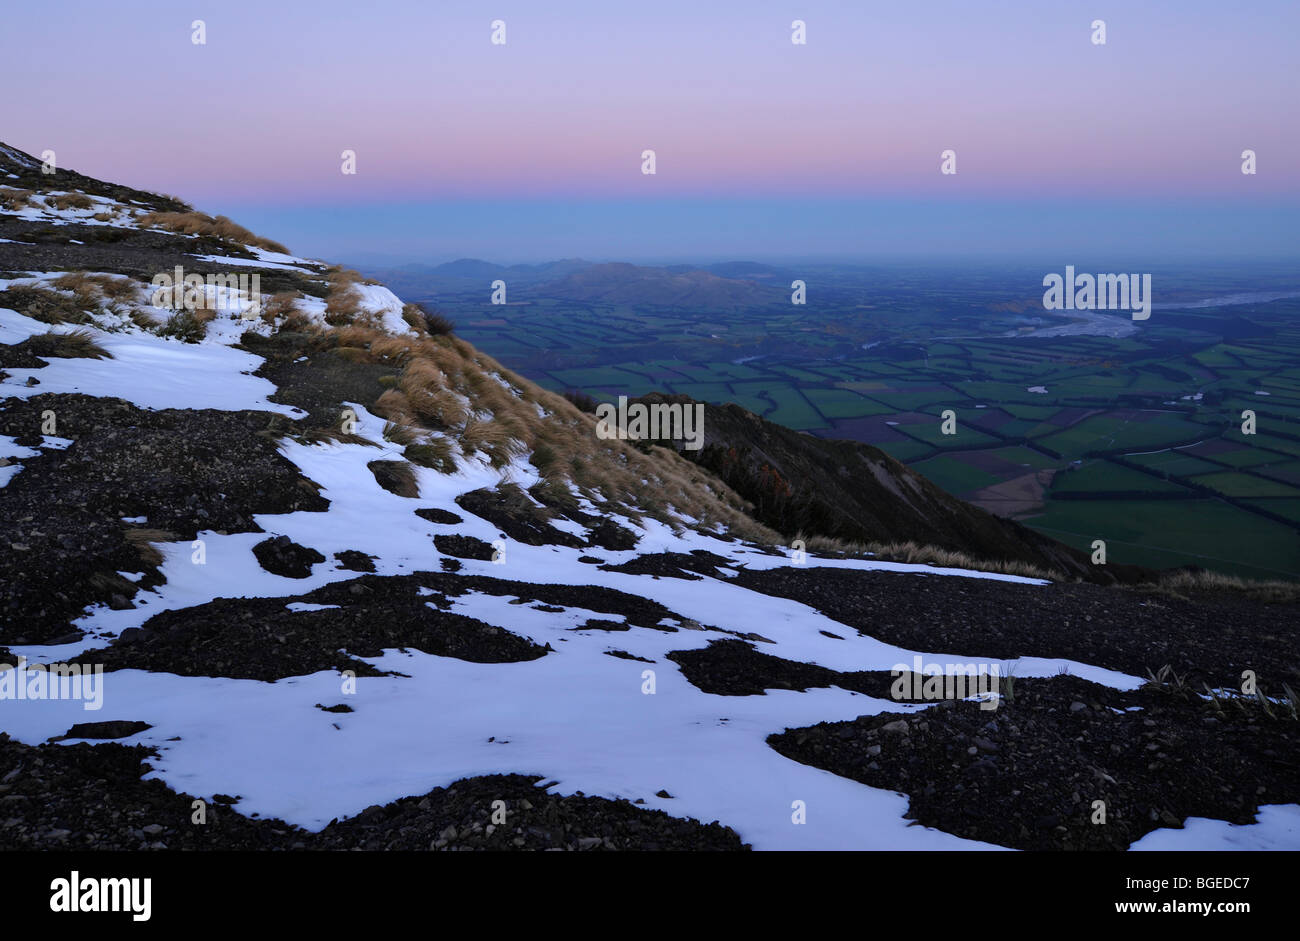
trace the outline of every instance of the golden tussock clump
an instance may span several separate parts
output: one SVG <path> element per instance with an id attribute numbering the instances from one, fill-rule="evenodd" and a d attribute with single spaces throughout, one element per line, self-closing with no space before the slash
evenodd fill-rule
<path id="1" fill-rule="evenodd" d="M 50 282 L 53 287 L 74 293 L 81 302 L 95 305 L 101 298 L 122 301 L 135 301 L 138 297 L 138 289 L 136 283 L 129 278 L 102 274 L 92 274 L 85 272 L 70 272 L 59 277 Z"/>
<path id="2" fill-rule="evenodd" d="M 176 533 L 167 530 L 143 528 L 126 530 L 125 539 L 128 544 L 135 548 L 139 557 L 145 564 L 156 567 L 162 564 L 164 560 L 163 553 L 152 543 L 163 543 L 175 541 L 179 538 Z"/>
<path id="3" fill-rule="evenodd" d="M 336 268 L 331 269 L 327 277 L 329 288 L 327 292 L 324 319 L 329 326 L 344 327 L 357 322 L 363 313 L 360 306 L 360 296 L 352 286 L 362 280 L 358 272 Z M 376 325 L 370 323 L 371 329 Z"/>
<path id="4" fill-rule="evenodd" d="M 375 339 L 368 348 L 404 366 L 396 384 L 380 397 L 374 409 L 395 427 L 446 431 L 466 456 L 478 454 L 498 469 L 527 454 L 542 479 L 541 488 L 555 499 L 573 500 L 573 487 L 596 502 L 609 501 L 633 518 L 644 512 L 677 527 L 686 516 L 705 526 L 723 523 L 739 535 L 771 543 L 779 537 L 744 514 L 744 502 L 721 482 L 668 448 L 652 447 L 647 454 L 623 441 L 598 438 L 595 419 L 562 397 L 515 375 L 456 336 L 442 335 Z"/>
<path id="5" fill-rule="evenodd" d="M 84 210 L 92 208 L 94 204 L 92 200 L 84 194 L 73 192 L 47 196 L 45 200 L 46 205 L 61 211 L 65 211 L 71 209 Z"/>
<path id="6" fill-rule="evenodd" d="M 136 218 L 135 223 L 142 228 L 158 227 L 180 234 L 212 237 L 283 254 L 289 254 L 288 249 L 280 243 L 258 236 L 224 216 L 213 217 L 197 211 L 184 212 L 151 212 Z"/>
<path id="7" fill-rule="evenodd" d="M 16 188 L 0 187 L 0 208 L 6 211 L 15 212 L 34 206 L 33 195 L 31 191 Z"/>
<path id="8" fill-rule="evenodd" d="M 271 296 L 264 305 L 260 316 L 262 321 L 267 324 L 273 326 L 278 322 L 291 320 L 297 317 L 303 320 L 309 320 L 298 305 L 297 295 L 291 292 L 279 292 Z"/>

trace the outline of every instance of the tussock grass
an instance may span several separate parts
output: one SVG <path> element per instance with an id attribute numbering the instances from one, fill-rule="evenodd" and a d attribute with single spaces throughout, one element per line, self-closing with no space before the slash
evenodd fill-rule
<path id="1" fill-rule="evenodd" d="M 63 333 L 50 332 L 30 336 L 22 345 L 34 355 L 47 358 L 80 358 L 107 359 L 113 357 L 97 341 L 93 334 L 85 330 L 74 330 Z"/>
<path id="2" fill-rule="evenodd" d="M 278 329 L 286 332 L 309 333 L 317 329 L 315 321 L 305 312 L 295 308 L 286 315 L 280 323 Z"/>
<path id="3" fill-rule="evenodd" d="M 397 387 L 382 394 L 375 409 L 397 425 L 441 429 L 457 439 L 466 456 L 477 454 L 499 469 L 527 453 L 542 478 L 541 485 L 558 499 L 573 500 L 572 488 L 635 520 L 645 511 L 671 525 L 680 526 L 686 516 L 707 527 L 720 522 L 742 536 L 760 541 L 776 541 L 776 535 L 745 515 L 743 501 L 714 477 L 669 449 L 654 447 L 644 454 L 622 441 L 598 439 L 595 419 L 561 397 L 514 375 L 452 334 L 402 339 L 393 349 L 400 350 L 405 363 Z"/>
<path id="4" fill-rule="evenodd" d="M 200 316 L 211 312 L 181 310 L 171 315 L 163 326 L 157 328 L 158 336 L 177 338 L 187 343 L 197 343 L 205 338 L 207 330 L 207 323 L 213 318 Z"/>
<path id="5" fill-rule="evenodd" d="M 803 540 L 808 550 L 856 557 L 871 556 L 878 560 L 989 572 L 1058 582 L 1069 580 L 1061 573 L 1049 570 L 1018 560 L 979 559 L 967 553 L 909 541 L 898 543 L 868 543 L 844 540 L 822 536 L 806 536 L 801 533 L 795 538 Z"/>
<path id="6" fill-rule="evenodd" d="M 297 316 L 310 323 L 310 320 L 297 304 L 298 299 L 297 295 L 291 292 L 279 292 L 271 296 L 266 302 L 259 318 L 268 325 L 273 326 L 282 321 L 288 322 Z"/>
<path id="7" fill-rule="evenodd" d="M 32 192 L 24 189 L 5 187 L 0 187 L 0 209 L 12 212 L 16 212 L 26 208 L 31 208 L 35 205 Z"/>
<path id="8" fill-rule="evenodd" d="M 1186 593 L 1209 592 L 1237 594 L 1253 600 L 1269 603 L 1300 603 L 1300 583 L 1275 580 L 1253 580 L 1205 570 L 1191 571 L 1184 570 L 1164 574 L 1158 580 L 1137 585 L 1132 590 L 1155 593 L 1182 600 L 1189 600 Z"/>
<path id="9" fill-rule="evenodd" d="M 367 464 L 379 485 L 390 492 L 403 497 L 418 498 L 419 492 L 416 476 L 411 464 L 405 461 L 377 460 Z"/>
<path id="10" fill-rule="evenodd" d="M 1165 694 L 1186 701 L 1201 701 L 1222 720 L 1240 717 L 1255 721 L 1261 717 L 1282 721 L 1300 721 L 1300 698 L 1288 683 L 1281 681 L 1282 692 L 1267 693 L 1262 685 L 1256 685 L 1252 693 L 1229 689 L 1217 690 L 1202 682 L 1203 694 L 1195 690 L 1184 675 L 1180 676 L 1170 664 L 1165 664 L 1157 671 L 1147 668 L 1147 679 L 1143 685 L 1144 689 Z"/>
<path id="11" fill-rule="evenodd" d="M 70 209 L 83 210 L 92 208 L 94 204 L 92 200 L 84 194 L 73 192 L 47 196 L 45 200 L 46 205 L 61 211 L 65 211 Z"/>
<path id="12" fill-rule="evenodd" d="M 185 212 L 151 212 L 136 218 L 136 224 L 143 228 L 159 227 L 179 234 L 206 236 L 289 255 L 288 249 L 280 243 L 258 236 L 224 216 L 213 217 L 197 211 Z"/>
<path id="13" fill-rule="evenodd" d="M 413 463 L 445 473 L 455 472 L 459 460 L 479 458 L 501 471 L 529 454 L 542 479 L 538 486 L 555 500 L 576 503 L 575 491 L 632 520 L 649 514 L 673 526 L 722 524 L 739 536 L 761 542 L 778 542 L 779 536 L 746 516 L 744 501 L 713 475 L 667 448 L 650 447 L 643 453 L 626 442 L 597 438 L 595 419 L 565 399 L 511 373 L 450 332 L 431 332 L 420 308 L 407 304 L 403 316 L 415 331 L 410 335 L 393 336 L 359 310 L 353 286 L 361 276 L 336 267 L 327 274 L 326 326 L 300 328 L 319 337 L 322 347 L 354 360 L 391 366 L 401 370 L 370 409 L 386 421 L 383 438 L 404 448 L 405 461 L 371 462 L 379 483 L 397 494 L 414 495 Z M 282 322 L 279 330 L 294 328 Z"/>
<path id="14" fill-rule="evenodd" d="M 404 366 L 409 363 L 416 350 L 416 345 L 410 340 L 381 334 L 370 343 L 370 349 L 378 362 L 396 366 Z"/>
<path id="15" fill-rule="evenodd" d="M 134 324 L 144 330 L 153 331 L 157 329 L 159 325 L 152 315 L 140 309 L 133 308 L 129 312 L 129 316 Z"/>
<path id="16" fill-rule="evenodd" d="M 357 444 L 370 447 L 381 448 L 380 444 L 363 436 L 346 432 L 334 427 L 308 429 L 297 435 L 297 439 L 301 444 L 312 445 L 326 443 Z"/>
<path id="17" fill-rule="evenodd" d="M 101 299 L 133 302 L 139 297 L 136 283 L 131 278 L 102 274 L 92 274 L 85 272 L 69 272 L 50 282 L 53 287 L 74 293 L 81 302 L 88 306 L 96 306 Z"/>
<path id="18" fill-rule="evenodd" d="M 326 297 L 325 320 L 330 326 L 343 327 L 354 323 L 362 313 L 360 306 L 360 295 L 354 290 L 353 285 L 362 279 L 356 271 L 333 268 L 326 278 L 329 288 Z"/>
<path id="19" fill-rule="evenodd" d="M 91 320 L 85 305 L 77 299 L 67 297 L 55 291 L 33 286 L 12 286 L 0 293 L 0 307 L 10 308 L 39 321 L 50 324 L 75 323 L 87 323 Z"/>
<path id="20" fill-rule="evenodd" d="M 383 431 L 383 438 L 391 443 L 403 446 L 416 443 L 420 437 L 420 433 L 414 428 L 391 421 L 386 421 Z"/>
<path id="21" fill-rule="evenodd" d="M 0 293 L 0 307 L 5 307 L 47 324 L 60 324 L 67 323 L 82 324 L 90 322 L 89 310 L 97 305 L 87 303 L 76 297 L 69 297 L 56 291 L 34 286 L 11 286 Z"/>
<path id="22" fill-rule="evenodd" d="M 411 463 L 436 470 L 442 473 L 453 473 L 457 470 L 455 450 L 450 438 L 434 436 L 424 443 L 410 444 L 404 449 L 403 456 Z"/>
<path id="23" fill-rule="evenodd" d="M 452 335 L 455 328 L 454 323 L 440 311 L 432 310 L 424 303 L 405 303 L 402 310 L 402 316 L 406 323 L 419 333 L 430 336 Z"/>
<path id="24" fill-rule="evenodd" d="M 163 553 L 152 543 L 169 542 L 174 541 L 178 538 L 176 534 L 170 531 L 159 529 L 140 528 L 127 530 L 125 537 L 126 541 L 135 549 L 141 560 L 147 565 L 156 567 L 162 564 L 164 560 Z"/>

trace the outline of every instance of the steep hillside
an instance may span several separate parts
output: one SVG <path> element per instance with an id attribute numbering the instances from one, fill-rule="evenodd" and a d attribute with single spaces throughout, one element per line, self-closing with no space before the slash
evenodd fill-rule
<path id="1" fill-rule="evenodd" d="M 6 147 L 0 156 L 0 441 L 0 665 L 0 848 L 728 849 L 1121 848 L 1148 844 L 1295 846 L 1298 607 L 1190 585 L 1135 590 L 839 553 L 794 552 L 733 487 L 668 447 L 602 438 L 592 415 L 514 375 L 455 336 L 450 324 L 354 273 L 298 257 L 226 219 L 197 213 L 176 201 L 66 173 L 45 177 L 31 157 Z M 721 409 L 708 430 L 793 474 L 809 473 L 866 533 L 930 532 L 994 550 L 1011 535 L 866 453 L 806 452 L 781 433 Z M 931 669 L 976 668 L 992 685 L 933 691 Z M 178 294 L 155 290 L 177 268 L 204 278 Z M 879 489 L 828 484 L 842 466 Z M 1109 824 L 1094 823 L 1096 800 L 1108 807 Z"/>
<path id="2" fill-rule="evenodd" d="M 787 538 L 819 536 L 848 543 L 901 547 L 906 544 L 935 547 L 989 562 L 1018 563 L 1044 571 L 1106 584 L 1118 581 L 1135 582 L 1155 575 L 1132 566 L 1092 566 L 1088 556 L 1010 520 L 1003 519 L 952 496 L 879 449 L 858 442 L 822 438 L 797 432 L 766 420 L 738 406 L 704 404 L 706 446 L 698 451 L 682 450 L 681 455 L 710 470 L 753 505 L 752 515 Z M 687 397 L 652 395 L 638 401 L 692 403 Z"/>

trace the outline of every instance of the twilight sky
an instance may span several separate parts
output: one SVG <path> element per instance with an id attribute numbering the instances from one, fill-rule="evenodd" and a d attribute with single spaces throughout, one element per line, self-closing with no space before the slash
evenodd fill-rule
<path id="1" fill-rule="evenodd" d="M 1294 255 L 1300 248 L 1299 4 L 1294 0 L 1088 0 L 939 0 L 675 2 L 320 0 L 48 0 L 6 9 L 5 94 L 1 140 L 33 153 L 55 149 L 61 166 L 184 198 L 205 211 L 225 214 L 306 254 L 342 259 L 446 260 L 467 255 L 512 263 L 575 256 L 634 260 L 991 255 L 1129 258 Z M 939 174 L 941 151 L 956 150 L 957 175 Z M 789 42 L 793 19 L 807 22 L 807 46 Z M 641 151 L 656 150 L 657 174 L 641 174 Z M 1091 43 L 1092 20 L 1106 20 L 1107 45 Z M 339 172 L 344 149 L 357 153 L 357 175 Z M 1257 152 L 1258 174 L 1242 175 L 1240 154 Z M 494 19 L 506 21 L 506 45 L 489 42 Z M 206 21 L 207 45 L 190 42 L 194 19 Z"/>

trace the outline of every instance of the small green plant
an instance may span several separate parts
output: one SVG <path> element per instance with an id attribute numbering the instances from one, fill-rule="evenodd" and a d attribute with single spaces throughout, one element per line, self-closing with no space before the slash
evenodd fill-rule
<path id="1" fill-rule="evenodd" d="M 1283 703 L 1291 721 L 1300 721 L 1300 714 L 1297 713 L 1300 709 L 1300 702 L 1298 702 L 1296 692 L 1286 683 L 1282 683 L 1285 696 Z"/>
<path id="2" fill-rule="evenodd" d="M 1183 694 L 1188 691 L 1185 676 L 1179 676 L 1173 669 L 1171 664 L 1165 664 L 1154 674 L 1148 666 L 1147 671 L 1149 679 L 1145 685 L 1149 687 L 1161 689 L 1173 693 Z"/>

